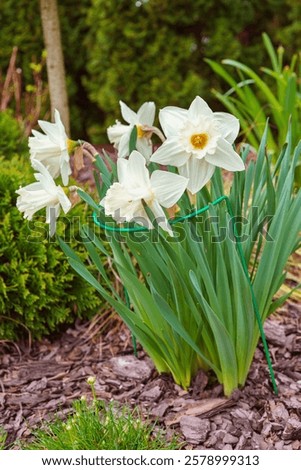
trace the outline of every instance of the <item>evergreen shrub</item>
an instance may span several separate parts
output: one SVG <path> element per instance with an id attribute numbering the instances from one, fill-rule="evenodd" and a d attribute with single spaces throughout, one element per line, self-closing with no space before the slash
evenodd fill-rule
<path id="1" fill-rule="evenodd" d="M 7 158 L 11 158 L 14 154 L 23 152 L 27 146 L 26 140 L 24 137 L 22 128 L 13 116 L 10 110 L 0 111 L 0 134 L 1 138 L 0 149 L 0 156 L 4 156 Z"/>

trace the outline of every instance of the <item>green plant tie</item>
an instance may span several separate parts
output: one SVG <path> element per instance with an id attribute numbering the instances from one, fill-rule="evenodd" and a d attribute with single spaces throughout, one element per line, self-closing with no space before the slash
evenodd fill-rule
<path id="1" fill-rule="evenodd" d="M 138 357 L 137 350 L 137 344 L 135 335 L 132 334 L 132 340 L 134 356 L 137 357 Z M 124 293 L 126 304 L 129 309 L 131 309 L 130 301 L 127 289 L 124 286 Z"/>
<path id="2" fill-rule="evenodd" d="M 260 314 L 258 305 L 251 280 L 240 240 L 234 222 L 233 224 L 233 232 L 238 252 L 247 281 L 250 288 L 253 308 L 259 329 L 262 341 L 266 359 L 274 392 L 278 396 L 278 390 L 269 350 Z M 232 222 L 234 218 L 234 214 L 232 206 L 228 196 L 221 196 L 209 204 L 184 216 L 177 217 L 169 220 L 170 225 L 190 219 L 199 215 L 209 210 L 210 206 L 215 206 L 224 201 L 226 202 L 226 206 Z M 111 227 L 99 221 L 96 212 L 94 211 L 93 216 L 94 223 L 100 227 L 108 231 L 122 233 L 126 232 L 149 231 L 149 229 L 145 227 Z M 137 351 L 136 338 L 132 334 L 133 348 L 135 356 L 137 357 Z M 130 300 L 126 288 L 124 288 L 126 304 L 130 309 Z"/>

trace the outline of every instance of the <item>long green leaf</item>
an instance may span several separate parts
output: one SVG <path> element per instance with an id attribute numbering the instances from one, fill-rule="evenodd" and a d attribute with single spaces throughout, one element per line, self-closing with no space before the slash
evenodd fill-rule
<path id="1" fill-rule="evenodd" d="M 198 281 L 195 273 L 191 271 L 190 273 L 191 281 L 197 293 L 198 293 L 201 304 L 204 309 L 206 316 L 214 337 L 216 347 L 219 353 L 219 358 L 225 393 L 227 395 L 238 385 L 238 375 L 236 357 L 233 342 L 225 327 L 211 308 L 203 296 L 199 288 Z"/>
<path id="2" fill-rule="evenodd" d="M 218 376 L 220 372 L 217 366 L 209 361 L 203 354 L 201 350 L 198 346 L 192 339 L 188 332 L 183 328 L 181 324 L 178 320 L 177 316 L 172 310 L 164 299 L 158 294 L 154 291 L 154 297 L 158 305 L 163 316 L 177 334 L 184 339 L 185 342 L 190 345 L 193 350 L 201 357 L 206 364 L 213 369 Z"/>

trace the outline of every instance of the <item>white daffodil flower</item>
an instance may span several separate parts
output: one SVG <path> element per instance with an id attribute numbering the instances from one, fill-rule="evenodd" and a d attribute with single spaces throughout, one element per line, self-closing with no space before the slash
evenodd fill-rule
<path id="1" fill-rule="evenodd" d="M 61 175 L 64 186 L 68 185 L 68 180 L 71 170 L 69 160 L 69 155 L 75 147 L 77 143 L 67 138 L 64 126 L 61 120 L 59 112 L 55 109 L 55 123 L 39 120 L 38 122 L 40 127 L 44 132 L 46 134 L 33 130 L 33 137 L 29 137 L 29 146 L 31 158 L 42 162 L 47 168 L 52 177 L 55 178 Z"/>
<path id="2" fill-rule="evenodd" d="M 118 151 L 118 157 L 123 158 L 129 156 L 129 146 L 131 133 L 135 125 L 137 128 L 137 137 L 136 148 L 145 158 L 148 162 L 152 153 L 151 132 L 147 128 L 153 126 L 155 115 L 155 104 L 152 102 L 147 102 L 142 105 L 136 113 L 132 110 L 124 103 L 120 101 L 121 112 L 123 119 L 129 124 L 127 125 L 121 124 L 117 119 L 115 124 L 107 129 L 108 137 L 110 141 Z"/>
<path id="3" fill-rule="evenodd" d="M 61 186 L 57 186 L 49 172 L 41 162 L 33 159 L 32 164 L 33 168 L 39 172 L 34 175 L 37 181 L 19 189 L 15 192 L 20 196 L 17 199 L 16 205 L 20 212 L 24 213 L 24 218 L 30 220 L 36 212 L 45 207 L 46 209 L 46 223 L 50 224 L 50 236 L 54 235 L 56 227 L 56 220 L 59 215 L 61 206 L 65 214 L 71 209 L 71 203 Z"/>
<path id="4" fill-rule="evenodd" d="M 216 166 L 231 171 L 241 171 L 245 169 L 243 161 L 233 148 L 232 145 L 239 132 L 239 121 L 232 114 L 220 112 L 213 112 L 202 98 L 197 96 L 191 104 L 188 110 L 176 107 L 167 107 L 162 109 L 159 114 L 160 124 L 165 134 L 166 139 L 156 152 L 155 151 L 150 160 L 165 165 L 173 165 L 178 167 L 180 175 L 189 178 L 188 188 L 192 194 L 196 193 L 209 181 L 213 174 Z"/>
<path id="5" fill-rule="evenodd" d="M 116 182 L 109 188 L 105 197 L 100 204 L 104 207 L 106 215 L 111 215 L 118 223 L 135 221 L 137 223 L 151 229 L 153 226 L 143 206 L 143 200 L 151 210 L 159 226 L 172 235 L 172 230 L 166 218 L 165 213 L 162 207 L 169 208 L 177 202 L 187 187 L 188 179 L 182 176 L 164 171 L 156 170 L 150 175 L 146 167 L 146 162 L 144 157 L 137 151 L 133 151 L 128 160 L 120 158 L 117 162 L 118 182 Z"/>

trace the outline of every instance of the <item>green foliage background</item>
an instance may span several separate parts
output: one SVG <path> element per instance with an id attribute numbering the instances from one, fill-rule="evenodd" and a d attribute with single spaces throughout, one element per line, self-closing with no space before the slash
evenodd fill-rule
<path id="1" fill-rule="evenodd" d="M 119 99 L 136 108 L 147 100 L 155 100 L 159 108 L 168 104 L 187 106 L 197 93 L 214 104 L 210 90 L 212 86 L 219 88 L 221 83 L 203 59 L 207 57 L 216 60 L 227 58 L 237 59 L 257 69 L 266 60 L 261 37 L 262 32 L 267 32 L 276 45 L 282 43 L 290 55 L 301 47 L 301 27 L 300 23 L 301 7 L 299 0 L 231 0 L 128 0 L 82 0 L 75 5 L 72 0 L 58 0 L 72 115 L 72 129 L 74 137 L 91 138 L 94 143 L 105 142 L 104 129 L 119 116 Z M 29 65 L 32 60 L 39 61 L 43 47 L 38 0 L 6 0 L 0 4 L 0 69 L 5 70 L 13 45 L 19 46 L 19 65 L 23 70 L 25 79 L 31 81 Z"/>
<path id="2" fill-rule="evenodd" d="M 13 112 L 9 109 L 0 113 L 0 134 L 1 142 L 0 147 L 1 151 L 0 154 L 4 155 L 8 158 L 11 158 L 14 154 L 18 153 L 22 153 L 27 149 L 27 144 L 23 137 L 23 132 L 21 127 L 17 121 L 13 116 Z"/>
<path id="3" fill-rule="evenodd" d="M 86 48 L 82 46 L 83 39 L 87 36 L 88 28 L 86 18 L 90 4 L 90 0 L 81 0 L 75 4 L 73 0 L 58 0 L 63 47 L 68 87 L 69 101 L 72 118 L 72 127 L 73 133 L 78 133 L 80 138 L 87 136 L 86 125 L 89 116 L 95 118 L 97 108 L 88 99 L 87 94 L 82 84 L 82 77 L 85 73 L 86 59 Z M 25 85 L 32 83 L 32 72 L 30 66 L 31 62 L 39 64 L 44 47 L 42 29 L 39 10 L 39 0 L 6 0 L 0 2 L 0 69 L 2 73 L 6 72 L 13 46 L 18 46 L 18 65 L 22 70 Z M 44 78 L 47 82 L 46 68 L 45 66 L 45 74 Z M 86 108 L 89 101 L 89 110 Z M 0 150 L 2 146 L 0 142 Z"/>

